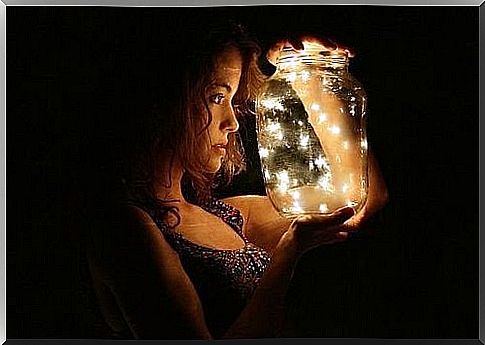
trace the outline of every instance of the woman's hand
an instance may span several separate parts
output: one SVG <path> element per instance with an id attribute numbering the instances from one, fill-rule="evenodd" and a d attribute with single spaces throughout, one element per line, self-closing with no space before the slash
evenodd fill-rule
<path id="1" fill-rule="evenodd" d="M 349 57 L 355 56 L 354 52 L 351 49 L 326 38 L 309 35 L 294 35 L 283 39 L 277 40 L 271 47 L 268 51 L 266 55 L 267 60 L 272 64 L 276 66 L 280 56 L 281 52 L 284 47 L 291 47 L 298 51 L 304 50 L 306 43 L 310 43 L 317 44 L 321 45 L 324 49 L 331 51 L 336 50 L 341 50 L 346 51 Z"/>
<path id="2" fill-rule="evenodd" d="M 321 245 L 327 244 L 331 244 L 344 241 L 347 239 L 350 228 L 346 227 L 344 223 L 354 215 L 354 210 L 349 207 L 344 207 L 328 215 L 308 215 L 297 217 L 291 224 L 289 228 L 283 235 L 282 240 L 287 242 L 296 252 L 297 257 L 309 250 Z"/>

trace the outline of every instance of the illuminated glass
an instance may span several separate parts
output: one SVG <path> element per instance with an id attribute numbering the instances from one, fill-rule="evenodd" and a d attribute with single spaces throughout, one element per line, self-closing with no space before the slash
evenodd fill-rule
<path id="1" fill-rule="evenodd" d="M 368 180 L 367 167 L 366 109 L 367 100 L 365 92 L 361 84 L 348 72 L 349 58 L 345 50 L 329 50 L 315 43 L 304 42 L 305 50 L 297 51 L 290 47 L 285 47 L 277 64 L 277 71 L 265 84 L 257 102 L 257 130 L 259 151 L 267 194 L 280 214 L 291 217 L 302 214 L 328 214 L 343 206 L 351 206 L 357 213 L 363 206 L 367 197 Z"/>

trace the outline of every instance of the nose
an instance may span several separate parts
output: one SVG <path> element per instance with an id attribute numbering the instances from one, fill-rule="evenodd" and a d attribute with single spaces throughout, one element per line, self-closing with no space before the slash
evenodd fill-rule
<path id="1" fill-rule="evenodd" d="M 227 108 L 225 112 L 225 116 L 221 124 L 221 128 L 222 130 L 230 133 L 232 132 L 236 132 L 239 128 L 239 124 L 237 120 L 236 114 L 232 105 L 228 105 L 228 110 Z"/>

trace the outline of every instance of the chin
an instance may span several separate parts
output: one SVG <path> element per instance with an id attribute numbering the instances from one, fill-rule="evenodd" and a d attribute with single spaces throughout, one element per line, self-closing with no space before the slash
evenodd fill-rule
<path id="1" fill-rule="evenodd" d="M 210 173 L 215 174 L 221 169 L 222 165 L 221 163 L 213 165 L 212 165 L 207 168 L 207 169 L 209 172 Z"/>
<path id="2" fill-rule="evenodd" d="M 216 158 L 218 159 L 213 159 L 206 164 L 205 167 L 205 171 L 208 173 L 214 174 L 218 172 L 221 169 L 222 165 L 222 158 Z"/>

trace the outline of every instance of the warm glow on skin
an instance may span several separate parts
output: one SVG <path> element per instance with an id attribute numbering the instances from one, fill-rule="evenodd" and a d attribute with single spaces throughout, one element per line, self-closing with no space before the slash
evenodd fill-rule
<path id="1" fill-rule="evenodd" d="M 347 193 L 349 189 L 349 185 L 348 184 L 344 184 L 342 187 L 342 191 L 343 193 Z"/>
<path id="2" fill-rule="evenodd" d="M 323 213 L 328 211 L 328 207 L 327 204 L 320 204 L 319 208 L 320 212 L 324 212 Z"/>
<path id="3" fill-rule="evenodd" d="M 331 133 L 332 131 L 332 134 L 336 135 L 340 134 L 341 130 L 340 127 L 333 125 L 335 126 L 331 126 L 330 129 Z"/>
<path id="4" fill-rule="evenodd" d="M 242 58 L 240 52 L 235 48 L 229 48 L 220 55 L 217 61 L 217 67 L 215 71 L 213 84 L 209 85 L 206 92 L 206 99 L 211 117 L 211 121 L 207 128 L 208 137 L 203 137 L 205 141 L 209 138 L 210 142 L 201 144 L 201 152 L 200 156 L 205 160 L 206 170 L 211 173 L 215 173 L 222 167 L 222 160 L 227 152 L 224 147 L 228 141 L 228 135 L 233 132 L 237 131 L 239 126 L 232 103 L 232 100 L 237 91 L 240 80 L 242 68 Z"/>
<path id="5" fill-rule="evenodd" d="M 324 113 L 320 113 L 318 120 L 318 124 L 320 124 L 326 121 L 327 119 L 327 115 Z"/>

